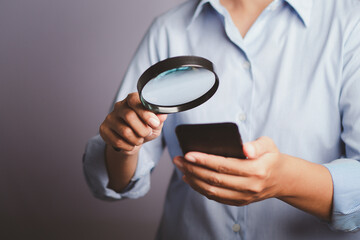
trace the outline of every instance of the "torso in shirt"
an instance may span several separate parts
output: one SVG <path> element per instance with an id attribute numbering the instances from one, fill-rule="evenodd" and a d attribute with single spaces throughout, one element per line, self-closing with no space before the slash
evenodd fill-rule
<path id="1" fill-rule="evenodd" d="M 196 2 L 190 2 L 158 19 L 160 46 L 163 50 L 160 58 L 184 55 L 197 55 L 207 58 L 213 62 L 220 81 L 218 92 L 206 103 L 194 109 L 169 116 L 165 124 L 163 132 L 171 157 L 182 154 L 176 139 L 174 129 L 177 125 L 187 123 L 233 122 L 238 125 L 244 142 L 253 140 L 264 135 L 271 137 L 282 152 L 321 164 L 334 160 L 344 154 L 341 139 L 341 111 L 339 107 L 339 99 L 341 92 L 342 57 L 344 43 L 350 32 L 352 20 L 336 12 L 337 8 L 346 8 L 346 4 L 339 1 L 303 1 L 303 6 L 295 11 L 294 6 L 282 1 L 276 1 L 265 9 L 247 33 L 245 39 L 241 36 L 227 14 L 215 0 L 211 4 L 207 3 L 193 15 L 196 8 Z M 164 239 L 208 239 L 358 239 L 358 234 L 335 233 L 317 219 L 278 200 L 271 199 L 244 207 L 234 207 L 222 205 L 208 200 L 191 189 L 182 182 L 180 172 L 175 171 L 169 187 L 164 215 L 159 233 Z M 237 233 L 232 230 L 235 223 L 242 227 Z M 304 11 L 309 7 L 309 12 Z"/>

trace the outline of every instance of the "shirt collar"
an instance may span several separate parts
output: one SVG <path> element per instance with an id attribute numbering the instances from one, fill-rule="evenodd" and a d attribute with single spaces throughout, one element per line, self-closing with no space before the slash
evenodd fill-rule
<path id="1" fill-rule="evenodd" d="M 286 0 L 286 1 L 297 13 L 302 20 L 306 27 L 307 26 L 308 26 L 310 22 L 312 6 L 313 6 L 313 0 Z"/>
<path id="2" fill-rule="evenodd" d="M 307 26 L 308 26 L 310 22 L 311 12 L 313 4 L 313 0 L 283 0 L 286 2 L 292 7 L 301 19 L 306 27 Z M 199 2 L 190 21 L 189 22 L 188 27 L 190 27 L 195 20 L 199 15 L 203 9 L 205 4 L 209 3 L 218 11 L 219 11 L 220 5 L 219 0 L 199 0 Z"/>
<path id="3" fill-rule="evenodd" d="M 199 15 L 203 9 L 204 5 L 209 2 L 211 1 L 209 0 L 202 0 L 198 1 L 197 7 L 195 9 L 194 13 L 191 18 L 189 22 L 187 27 L 189 28 L 195 20 Z"/>

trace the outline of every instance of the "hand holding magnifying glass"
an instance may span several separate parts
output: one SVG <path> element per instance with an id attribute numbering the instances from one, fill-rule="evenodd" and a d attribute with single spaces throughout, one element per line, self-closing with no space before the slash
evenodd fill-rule
<path id="1" fill-rule="evenodd" d="M 181 56 L 167 59 L 157 63 L 146 70 L 141 76 L 138 81 L 138 96 L 134 93 L 130 95 L 123 101 L 116 103 L 112 114 L 109 114 L 102 125 L 100 132 L 105 141 L 111 144 L 116 151 L 124 150 L 129 151 L 147 141 L 151 140 L 160 134 L 163 122 L 166 118 L 163 114 L 174 113 L 191 109 L 203 103 L 213 96 L 217 89 L 219 84 L 218 78 L 213 68 L 213 64 L 208 60 L 200 57 L 192 56 Z M 120 118 L 120 122 L 115 121 Z"/>
<path id="2" fill-rule="evenodd" d="M 135 92 L 130 94 L 123 100 L 116 103 L 111 113 L 109 113 L 100 127 L 100 135 L 108 145 L 113 146 L 113 149 L 117 151 L 123 150 L 123 152 L 130 155 L 134 152 L 144 143 L 154 139 L 160 135 L 163 123 L 168 115 L 164 114 L 156 114 L 144 108 L 139 98 L 139 94 Z"/>

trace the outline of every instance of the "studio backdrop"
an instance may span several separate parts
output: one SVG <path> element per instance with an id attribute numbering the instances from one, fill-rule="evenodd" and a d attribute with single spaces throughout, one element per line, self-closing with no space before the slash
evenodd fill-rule
<path id="1" fill-rule="evenodd" d="M 173 167 L 168 156 L 164 155 L 152 176 L 152 186 L 150 191 L 143 199 L 108 202 L 95 199 L 86 185 L 82 170 L 82 156 L 87 140 L 96 134 L 110 107 L 115 94 L 133 54 L 153 19 L 160 14 L 180 3 L 183 0 L 137 0 L 133 1 L 113 0 L 0 0 L 0 190 L 0 239 L 153 239 L 159 223 L 167 185 Z"/>

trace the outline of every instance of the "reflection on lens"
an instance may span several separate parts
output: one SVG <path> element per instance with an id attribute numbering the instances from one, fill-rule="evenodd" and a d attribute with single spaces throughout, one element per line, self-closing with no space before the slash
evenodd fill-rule
<path id="1" fill-rule="evenodd" d="M 184 104 L 192 101 L 200 97 L 209 91 L 215 85 L 215 76 L 213 72 L 204 68 L 186 67 L 180 67 L 163 72 L 156 77 L 150 80 L 144 87 L 142 91 L 142 96 L 147 102 L 161 106 L 172 106 Z"/>

